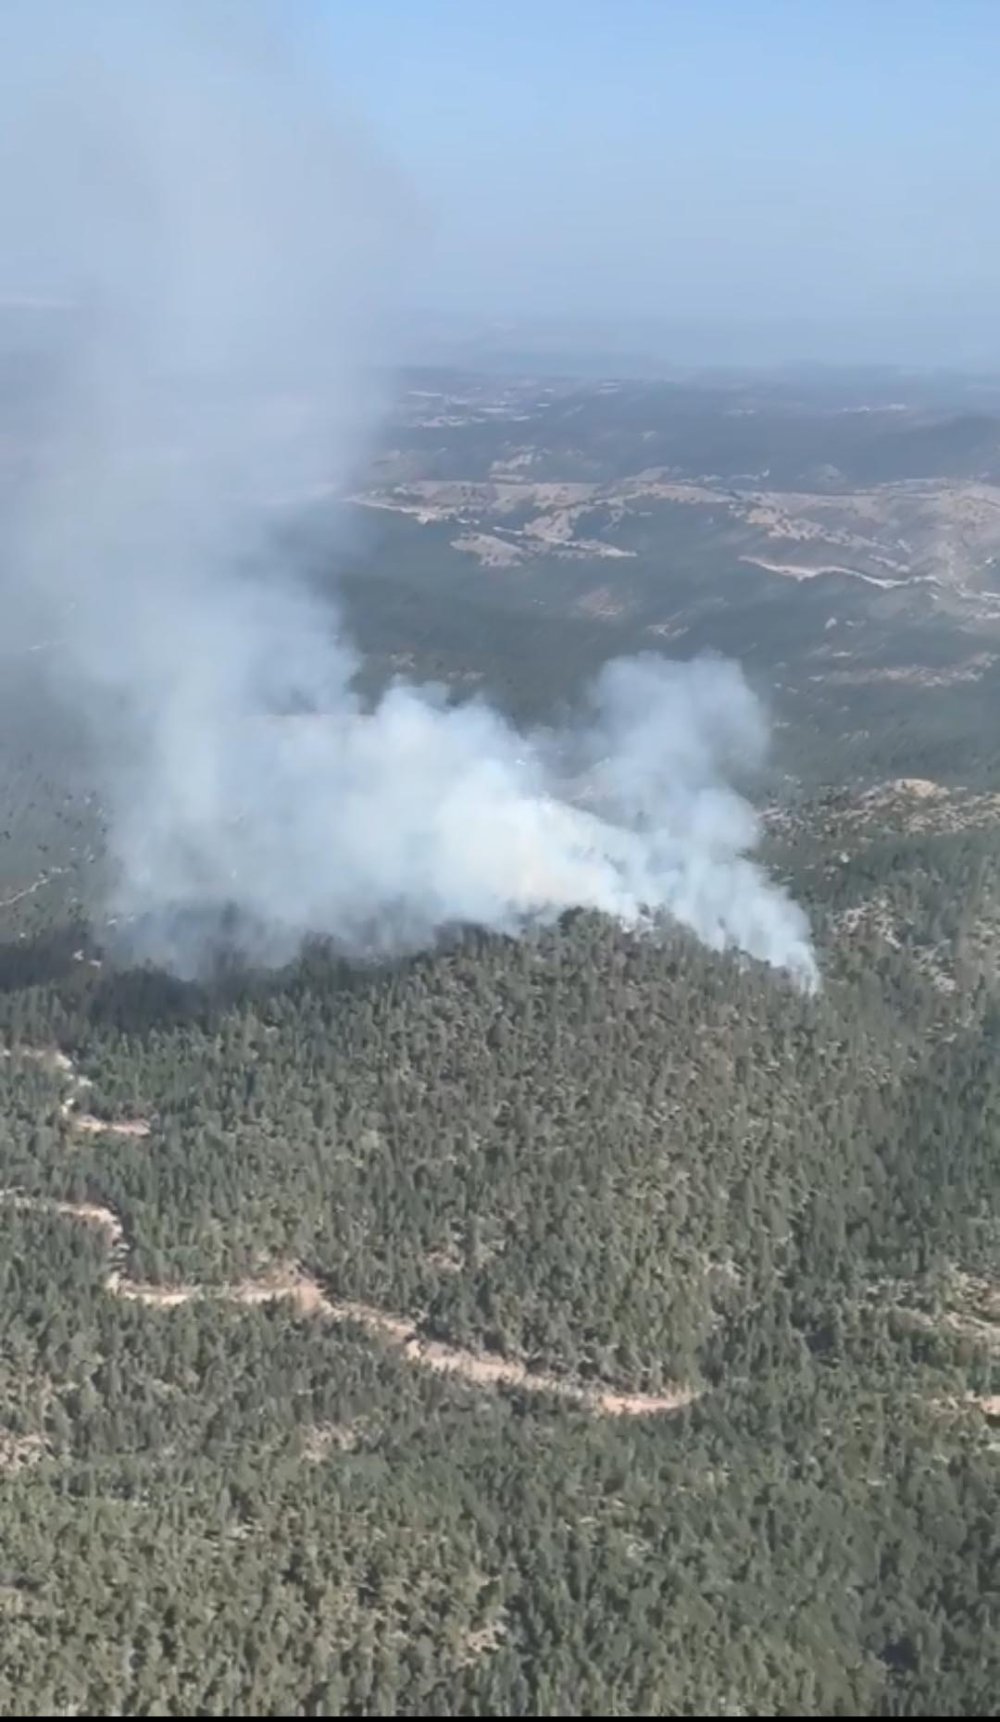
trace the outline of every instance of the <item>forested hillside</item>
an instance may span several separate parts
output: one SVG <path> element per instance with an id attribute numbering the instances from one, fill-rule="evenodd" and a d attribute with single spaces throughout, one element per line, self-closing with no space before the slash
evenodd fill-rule
<path id="1" fill-rule="evenodd" d="M 814 1002 L 761 970 L 710 957 L 675 937 L 637 941 L 596 918 L 576 917 L 520 943 L 470 933 L 447 949 L 387 969 L 353 970 L 318 948 L 288 972 L 198 989 L 72 962 L 65 978 L 9 988 L 2 1000 L 4 1307 L 4 1711 L 106 1707 L 128 1713 L 624 1713 L 987 1713 L 997 1681 L 996 1376 L 997 1010 L 985 985 L 944 1033 L 922 972 L 893 950 L 883 975 L 845 955 Z"/>
<path id="2" fill-rule="evenodd" d="M 578 911 L 516 940 L 460 927 L 431 950 L 365 965 L 320 942 L 268 973 L 228 958 L 198 986 L 140 966 L 104 901 L 103 813 L 71 714 L 39 691 L 59 686 L 58 640 L 4 659 L 0 744 L 0 1712 L 135 1715 L 991 1715 L 1000 1686 L 1000 969 L 999 676 L 990 582 L 996 510 L 967 412 L 879 407 L 769 393 L 599 389 L 455 387 L 430 379 L 359 504 L 381 527 L 335 567 L 303 527 L 320 586 L 333 584 L 361 648 L 363 694 L 399 675 L 442 678 L 457 699 L 481 687 L 520 723 L 558 719 L 599 664 L 622 651 L 736 652 L 775 720 L 771 764 L 744 788 L 762 812 L 762 863 L 809 911 L 823 982 L 814 997 L 752 961 L 707 952 L 669 923 L 641 936 Z M 773 456 L 770 492 L 753 476 Z"/>

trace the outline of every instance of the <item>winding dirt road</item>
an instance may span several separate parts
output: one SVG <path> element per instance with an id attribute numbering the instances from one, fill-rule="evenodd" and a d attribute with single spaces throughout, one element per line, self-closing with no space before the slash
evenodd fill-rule
<path id="1" fill-rule="evenodd" d="M 13 1049 L 3 1048 L 0 1052 L 0 1058 L 20 1058 L 38 1064 L 64 1080 L 68 1090 L 60 1104 L 60 1115 L 74 1131 L 87 1135 L 109 1134 L 123 1137 L 144 1138 L 150 1134 L 151 1127 L 147 1119 L 133 1118 L 114 1121 L 103 1119 L 81 1107 L 82 1098 L 92 1086 L 91 1079 L 80 1073 L 71 1057 L 58 1048 L 17 1046 Z"/>
<path id="2" fill-rule="evenodd" d="M 130 1247 L 121 1221 L 111 1208 L 92 1203 L 74 1203 L 32 1196 L 16 1190 L 0 1190 L 0 1202 L 23 1210 L 51 1214 L 100 1229 L 106 1237 L 111 1263 L 104 1285 L 110 1295 L 166 1311 L 197 1300 L 214 1300 L 253 1306 L 281 1300 L 290 1301 L 302 1315 L 361 1327 L 380 1341 L 399 1351 L 407 1361 L 441 1373 L 454 1374 L 480 1388 L 507 1387 L 552 1395 L 604 1417 L 664 1415 L 681 1410 L 700 1397 L 696 1389 L 681 1385 L 657 1395 L 624 1392 L 572 1382 L 531 1370 L 520 1362 L 424 1338 L 412 1322 L 364 1303 L 331 1299 L 314 1277 L 295 1267 L 277 1269 L 268 1276 L 215 1288 L 192 1283 L 173 1286 L 152 1285 L 131 1279 L 125 1270 Z"/>

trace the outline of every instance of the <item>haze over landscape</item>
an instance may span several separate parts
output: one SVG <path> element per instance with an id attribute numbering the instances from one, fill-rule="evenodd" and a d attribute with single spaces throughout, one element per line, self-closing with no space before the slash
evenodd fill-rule
<path id="1" fill-rule="evenodd" d="M 578 351 L 609 347 L 679 364 L 865 363 L 928 366 L 997 365 L 1000 346 L 1000 242 L 988 214 L 996 203 L 998 24 L 992 0 L 812 0 L 713 0 L 701 6 L 645 0 L 558 0 L 466 7 L 457 0 L 430 0 L 408 9 L 377 0 L 368 7 L 328 13 L 333 66 L 345 100 L 407 169 L 423 231 L 403 281 L 409 303 L 479 324 L 539 323 Z"/>
<path id="2" fill-rule="evenodd" d="M 8 119 L 7 162 L 33 162 L 34 195 L 7 195 L 11 255 L 24 259 L 23 297 L 70 298 L 73 327 L 37 330 L 47 399 L 44 439 L 12 510 L 11 632 L 20 632 L 20 606 L 47 632 L 73 614 L 49 678 L 93 731 L 96 775 L 109 800 L 109 856 L 119 870 L 110 903 L 136 930 L 140 950 L 194 975 L 205 966 L 210 918 L 227 916 L 231 936 L 254 954 L 287 959 L 307 935 L 332 934 L 348 949 L 410 942 L 462 921 L 510 929 L 573 908 L 599 908 L 632 925 L 666 911 L 719 949 L 732 944 L 816 984 L 805 916 L 744 857 L 759 835 L 752 813 L 724 783 L 727 759 L 764 753 L 763 720 L 737 674 L 712 667 L 620 660 L 605 670 L 577 724 L 547 738 L 521 737 L 481 699 L 457 704 L 400 680 L 366 713 L 351 687 L 356 655 L 333 616 L 268 541 L 264 496 L 344 490 L 369 433 L 367 387 L 354 356 L 370 325 L 368 285 L 389 250 L 379 176 L 337 135 L 296 41 L 283 53 L 288 23 L 273 16 L 267 34 L 172 7 L 139 14 L 111 7 L 100 28 L 55 46 L 44 11 L 26 44 L 24 83 L 43 75 L 51 106 Z M 588 808 L 575 807 L 560 778 L 592 772 Z"/>
<path id="3" fill-rule="evenodd" d="M 654 4 L 342 6 L 332 0 L 47 0 L 4 21 L 0 106 L 0 1714 L 177 1715 L 992 1715 L 1000 1682 L 1000 1553 L 995 1512 L 1000 1394 L 1000 626 L 999 16 L 990 4 Z"/>

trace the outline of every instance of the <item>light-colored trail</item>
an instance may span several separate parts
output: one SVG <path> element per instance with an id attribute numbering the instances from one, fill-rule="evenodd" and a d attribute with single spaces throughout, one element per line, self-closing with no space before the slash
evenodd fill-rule
<path id="1" fill-rule="evenodd" d="M 57 877 L 65 873 L 68 869 L 60 867 L 55 867 L 44 872 L 31 884 L 6 897 L 0 898 L 0 910 L 10 908 L 33 894 Z"/>
<path id="2" fill-rule="evenodd" d="M 697 1389 L 679 1384 L 660 1394 L 627 1393 L 605 1387 L 580 1384 L 532 1370 L 520 1362 L 424 1338 L 412 1322 L 365 1303 L 331 1299 L 314 1277 L 297 1268 L 283 1268 L 258 1279 L 217 1287 L 189 1284 L 172 1286 L 152 1285 L 131 1279 L 124 1270 L 129 1247 L 121 1220 L 110 1208 L 91 1203 L 74 1203 L 0 1190 L 0 1202 L 24 1210 L 61 1216 L 101 1229 L 107 1241 L 112 1263 L 104 1284 L 109 1295 L 166 1311 L 196 1301 L 219 1301 L 251 1306 L 288 1300 L 304 1316 L 357 1325 L 402 1354 L 407 1361 L 441 1373 L 455 1375 L 479 1387 L 509 1387 L 552 1395 L 602 1416 L 664 1415 L 683 1409 L 699 1397 Z"/>
<path id="3" fill-rule="evenodd" d="M 81 1108 L 81 1099 L 92 1086 L 91 1079 L 79 1072 L 72 1058 L 60 1049 L 18 1046 L 12 1050 L 4 1048 L 0 1053 L 3 1058 L 16 1057 L 36 1063 L 61 1077 L 67 1085 L 68 1091 L 59 1105 L 60 1115 L 74 1131 L 87 1135 L 109 1134 L 124 1137 L 143 1138 L 149 1135 L 151 1127 L 147 1119 L 133 1118 L 114 1121 L 105 1120 Z"/>

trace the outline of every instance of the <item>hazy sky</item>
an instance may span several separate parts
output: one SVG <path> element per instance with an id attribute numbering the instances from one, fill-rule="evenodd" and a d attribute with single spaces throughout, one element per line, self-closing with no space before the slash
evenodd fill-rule
<path id="1" fill-rule="evenodd" d="M 426 239 L 407 291 L 426 305 L 480 314 L 683 319 L 714 325 L 782 326 L 779 342 L 806 348 L 811 338 L 874 355 L 921 357 L 1000 356 L 1000 0 L 364 0 L 326 0 L 335 75 L 347 102 L 409 177 L 424 218 Z"/>

